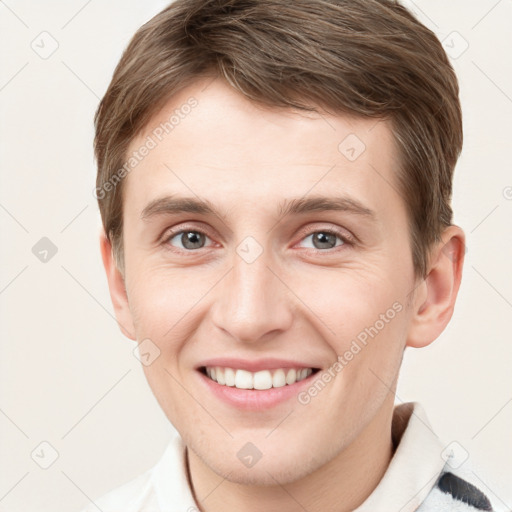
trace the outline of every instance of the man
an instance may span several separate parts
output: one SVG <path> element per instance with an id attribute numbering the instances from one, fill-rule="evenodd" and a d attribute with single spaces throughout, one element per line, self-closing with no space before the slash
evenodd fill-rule
<path id="1" fill-rule="evenodd" d="M 157 400 L 179 435 L 172 441 L 157 466 L 96 502 L 102 511 L 233 510 L 383 511 L 492 510 L 491 502 L 444 453 L 445 446 L 432 431 L 420 403 L 394 405 L 394 393 L 405 347 L 424 347 L 436 339 L 451 319 L 462 274 L 465 233 L 452 223 L 451 197 L 452 175 L 463 141 L 457 79 L 438 39 L 403 7 L 391 0 L 294 0 L 177 0 L 138 31 L 122 57 L 96 115 L 97 194 L 104 227 L 101 248 L 111 296 L 120 327 L 127 337 L 138 341 L 145 374 Z"/>

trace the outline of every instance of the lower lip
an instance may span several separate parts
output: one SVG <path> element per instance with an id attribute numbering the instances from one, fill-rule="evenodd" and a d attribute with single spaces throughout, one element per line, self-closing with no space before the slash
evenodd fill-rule
<path id="1" fill-rule="evenodd" d="M 198 371 L 201 379 L 212 393 L 221 400 L 226 403 L 239 409 L 255 411 L 265 410 L 271 408 L 289 400 L 297 396 L 302 389 L 311 385 L 313 379 L 318 372 L 313 373 L 306 378 L 293 384 L 265 390 L 243 389 L 219 384 L 205 375 L 200 371 Z"/>

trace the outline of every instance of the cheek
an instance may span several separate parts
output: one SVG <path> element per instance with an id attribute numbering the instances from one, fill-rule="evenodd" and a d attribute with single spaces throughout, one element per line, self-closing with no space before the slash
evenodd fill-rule
<path id="1" fill-rule="evenodd" d="M 172 326 L 174 322 L 173 317 L 179 302 L 175 293 L 171 293 L 165 286 L 159 286 L 158 283 L 147 281 L 131 288 L 128 295 L 131 312 L 135 329 L 137 335 L 137 339 L 149 338 L 157 344 L 161 345 L 161 340 Z"/>
<path id="2" fill-rule="evenodd" d="M 384 300 L 383 304 L 371 311 L 356 311 L 348 316 L 350 324 L 342 335 L 337 337 L 334 348 L 339 362 L 343 368 L 344 380 L 354 388 L 370 390 L 381 387 L 383 392 L 392 385 L 400 364 L 406 339 L 405 334 L 406 314 L 402 304 L 396 301 L 392 304 Z"/>
<path id="3" fill-rule="evenodd" d="M 129 292 L 129 300 L 136 337 L 139 341 L 150 340 L 149 347 L 157 346 L 154 350 L 158 355 L 153 364 L 144 367 L 146 377 L 155 394 L 165 400 L 165 395 L 181 396 L 182 391 L 172 377 L 180 381 L 185 380 L 189 361 L 187 357 L 193 349 L 198 338 L 197 331 L 207 315 L 211 302 L 211 290 L 216 281 L 211 277 L 194 269 L 170 269 L 153 269 L 137 273 L 137 279 L 132 280 Z"/>
<path id="4" fill-rule="evenodd" d="M 165 339 L 172 335 L 173 331 L 187 323 L 186 319 L 193 314 L 194 307 L 206 294 L 211 286 L 206 279 L 202 279 L 195 271 L 184 269 L 171 271 L 167 269 L 154 268 L 150 270 L 143 270 L 132 272 L 133 278 L 128 289 L 128 297 L 136 331 L 141 336 L 155 338 L 155 342 Z"/>
<path id="5" fill-rule="evenodd" d="M 375 326 L 379 332 L 389 330 L 389 325 L 398 323 L 399 312 L 404 310 L 407 285 L 404 277 L 383 268 L 382 262 L 380 265 L 354 265 L 350 268 L 336 269 L 327 273 L 316 272 L 301 275 L 299 281 L 295 276 L 292 288 L 298 291 L 297 295 L 305 300 L 303 301 L 308 308 L 301 308 L 305 312 L 309 308 L 314 315 L 308 314 L 312 319 L 316 316 L 316 325 L 325 324 L 322 329 L 337 348 L 343 349 L 347 342 L 361 334 L 361 338 L 364 338 L 365 329 Z"/>
<path id="6" fill-rule="evenodd" d="M 409 313 L 406 307 L 407 285 L 406 276 L 389 272 L 379 272 L 367 268 L 339 274 L 324 285 L 333 293 L 326 294 L 319 291 L 314 299 L 322 320 L 327 324 L 329 331 L 325 330 L 325 338 L 335 353 L 343 373 L 347 378 L 342 380 L 346 386 L 349 382 L 359 389 L 365 388 L 368 393 L 377 386 L 385 389 L 381 381 L 391 383 L 398 369 L 405 344 Z"/>
<path id="7" fill-rule="evenodd" d="M 402 301 L 394 300 L 394 295 L 387 293 L 377 298 L 372 293 L 372 300 L 364 311 L 364 304 L 360 304 L 360 310 L 355 306 L 349 318 L 351 323 L 350 335 L 344 336 L 337 344 L 336 350 L 342 370 L 343 378 L 341 382 L 346 388 L 344 392 L 357 399 L 358 403 L 375 404 L 381 403 L 394 388 L 401 363 L 406 340 L 406 334 L 408 322 L 408 313 Z"/>

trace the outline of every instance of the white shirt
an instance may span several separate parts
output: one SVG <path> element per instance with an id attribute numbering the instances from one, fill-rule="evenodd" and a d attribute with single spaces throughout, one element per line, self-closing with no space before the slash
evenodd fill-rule
<path id="1" fill-rule="evenodd" d="M 468 471 L 461 473 L 454 461 L 455 456 L 433 431 L 422 406 L 416 401 L 395 406 L 392 427 L 392 438 L 396 449 L 384 476 L 371 494 L 354 512 L 422 512 L 495 510 L 482 505 L 487 499 L 485 495 L 467 480 Z M 170 441 L 158 463 L 147 471 L 122 486 L 109 492 L 84 508 L 81 512 L 137 512 L 198 512 L 199 508 L 194 500 L 188 481 L 186 467 L 186 447 L 177 433 Z M 464 490 L 462 498 L 456 494 L 461 482 Z M 441 476 L 445 476 L 444 492 L 440 483 Z"/>

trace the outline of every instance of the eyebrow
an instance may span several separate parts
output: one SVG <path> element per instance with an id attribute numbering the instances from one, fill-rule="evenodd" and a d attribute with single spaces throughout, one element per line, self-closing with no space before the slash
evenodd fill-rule
<path id="1" fill-rule="evenodd" d="M 314 196 L 307 198 L 299 198 L 290 200 L 286 200 L 281 203 L 279 211 L 279 216 L 285 216 L 291 214 L 301 214 L 316 211 L 343 211 L 369 217 L 370 218 L 375 218 L 375 212 L 362 204 L 359 200 L 347 196 L 337 197 Z"/>
<path id="2" fill-rule="evenodd" d="M 163 196 L 152 201 L 142 210 L 141 217 L 143 220 L 147 220 L 155 216 L 166 214 L 175 214 L 184 212 L 202 214 L 217 214 L 213 205 L 207 200 L 190 197 L 185 197 Z"/>
<path id="3" fill-rule="evenodd" d="M 280 203 L 278 213 L 280 217 L 292 214 L 298 215 L 312 212 L 329 211 L 343 211 L 375 219 L 375 212 L 364 205 L 356 199 L 347 196 L 337 197 L 314 196 L 308 197 L 289 199 L 285 200 Z M 178 197 L 170 195 L 152 200 L 142 211 L 141 216 L 142 220 L 148 220 L 156 216 L 168 214 L 191 213 L 206 215 L 214 215 L 226 219 L 226 214 L 217 210 L 211 202 L 207 200 L 194 197 Z"/>

